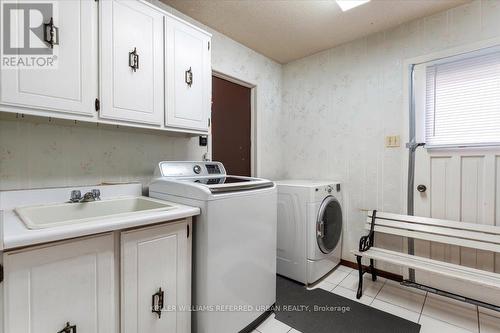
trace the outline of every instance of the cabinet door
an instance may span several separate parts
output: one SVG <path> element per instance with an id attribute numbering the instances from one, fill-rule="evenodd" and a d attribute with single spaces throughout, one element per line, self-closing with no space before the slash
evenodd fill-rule
<path id="1" fill-rule="evenodd" d="M 4 254 L 5 272 L 4 300 L 5 304 L 5 332 L 14 333 L 55 333 L 61 331 L 67 324 L 76 326 L 77 333 L 103 333 L 116 332 L 115 322 L 116 318 L 114 272 L 115 273 L 113 235 L 107 235 L 80 240 Z"/>
<path id="2" fill-rule="evenodd" d="M 101 66 L 101 103 L 100 118 L 119 120 L 158 125 L 162 125 L 164 114 L 164 14 L 150 5 L 138 0 L 109 0 L 101 2 L 100 20 L 101 34 L 100 48 Z M 134 59 L 137 60 L 137 67 L 133 69 Z"/>
<path id="3" fill-rule="evenodd" d="M 166 332 L 177 333 L 190 333 L 190 311 L 180 308 L 190 306 L 191 292 L 191 256 L 190 239 L 187 234 L 188 224 L 185 222 L 173 224 L 169 224 L 126 232 L 122 232 L 122 256 L 121 260 L 122 284 L 121 288 L 122 328 L 122 333 L 162 333 Z M 153 295 L 159 292 L 163 292 L 163 311 L 159 314 L 153 312 Z"/>
<path id="4" fill-rule="evenodd" d="M 210 112 L 211 89 L 210 36 L 172 17 L 167 17 L 166 32 L 166 61 L 167 65 L 166 72 L 167 91 L 166 126 L 192 129 L 204 131 L 208 130 L 208 119 Z"/>
<path id="5" fill-rule="evenodd" d="M 59 28 L 59 45 L 53 45 L 53 55 L 57 56 L 56 67 L 52 69 L 27 69 L 2 67 L 1 84 L 1 104 L 53 111 L 60 113 L 68 113 L 92 116 L 95 114 L 95 100 L 98 96 L 98 74 L 97 27 L 98 5 L 95 1 L 79 0 L 72 1 L 60 0 L 54 2 L 53 20 L 54 25 Z M 49 47 L 46 43 L 34 38 L 32 43 L 38 42 L 37 47 Z M 23 34 L 18 34 L 18 45 L 24 45 Z"/>

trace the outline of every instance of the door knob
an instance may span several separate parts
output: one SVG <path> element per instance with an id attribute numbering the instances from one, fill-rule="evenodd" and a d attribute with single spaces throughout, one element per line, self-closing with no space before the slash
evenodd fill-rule
<path id="1" fill-rule="evenodd" d="M 421 193 L 427 192 L 426 191 L 427 189 L 425 185 L 420 184 L 420 185 L 417 186 L 417 191 Z"/>

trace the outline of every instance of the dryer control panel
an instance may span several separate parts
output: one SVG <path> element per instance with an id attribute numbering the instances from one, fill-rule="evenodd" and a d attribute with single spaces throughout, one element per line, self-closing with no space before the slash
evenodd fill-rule
<path id="1" fill-rule="evenodd" d="M 327 185 L 319 186 L 315 188 L 315 194 L 314 192 L 315 201 L 319 201 L 323 199 L 325 196 L 329 195 L 336 196 L 340 196 L 341 194 L 341 184 L 339 183 L 334 183 Z"/>

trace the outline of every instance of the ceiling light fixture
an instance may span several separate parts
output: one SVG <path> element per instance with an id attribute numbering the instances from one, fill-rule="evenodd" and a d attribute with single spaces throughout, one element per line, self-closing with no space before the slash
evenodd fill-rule
<path id="1" fill-rule="evenodd" d="M 351 9 L 362 5 L 369 2 L 371 0 L 336 0 L 337 3 L 343 12 L 347 11 Z"/>

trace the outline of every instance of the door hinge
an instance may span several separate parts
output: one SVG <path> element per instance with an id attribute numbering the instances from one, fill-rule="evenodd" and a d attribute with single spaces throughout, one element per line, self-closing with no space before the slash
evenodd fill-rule
<path id="1" fill-rule="evenodd" d="M 211 125 L 211 118 L 208 118 L 208 127 L 212 126 Z"/>
<path id="2" fill-rule="evenodd" d="M 187 238 L 189 238 L 190 234 L 190 227 L 188 223 L 187 228 Z"/>
<path id="3" fill-rule="evenodd" d="M 210 50 L 210 42 L 208 42 L 208 50 Z"/>
<path id="4" fill-rule="evenodd" d="M 95 110 L 98 111 L 100 110 L 100 102 L 98 98 L 96 98 L 95 101 Z"/>
<path id="5" fill-rule="evenodd" d="M 4 272 L 3 265 L 0 265 L 0 283 L 3 282 L 4 278 Z"/>

